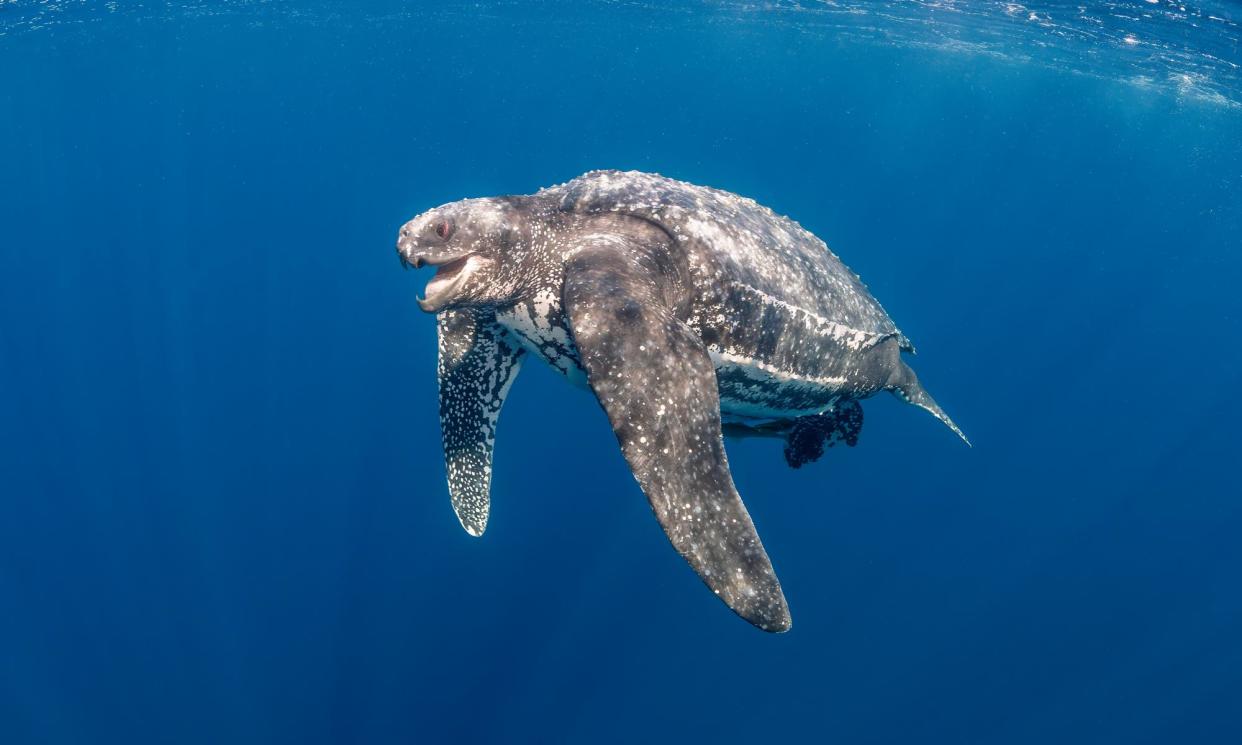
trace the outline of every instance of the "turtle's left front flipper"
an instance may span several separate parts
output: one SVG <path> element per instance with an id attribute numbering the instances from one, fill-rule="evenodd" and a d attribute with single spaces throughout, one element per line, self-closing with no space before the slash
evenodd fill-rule
<path id="1" fill-rule="evenodd" d="M 449 491 L 454 510 L 464 529 L 472 535 L 480 536 L 486 528 L 489 513 L 492 457 L 497 420 L 502 404 L 519 369 L 524 351 L 495 320 L 494 312 L 483 309 L 444 310 L 438 314 L 439 359 L 438 366 L 440 419 Z"/>
<path id="2" fill-rule="evenodd" d="M 701 339 L 672 314 L 658 284 L 650 252 L 623 235 L 587 236 L 584 249 L 568 262 L 562 296 L 575 343 L 590 385 L 609 418 L 624 455 L 670 541 L 704 581 L 734 611 L 754 625 L 772 632 L 786 631 L 792 624 L 780 584 L 731 478 L 723 445 L 717 385 L 713 364 Z"/>

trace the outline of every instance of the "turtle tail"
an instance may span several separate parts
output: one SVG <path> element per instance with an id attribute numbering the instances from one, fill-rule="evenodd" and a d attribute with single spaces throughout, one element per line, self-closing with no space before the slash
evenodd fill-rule
<path id="1" fill-rule="evenodd" d="M 930 413 L 954 432 L 969 446 L 973 447 L 966 436 L 923 387 L 912 369 L 904 361 L 898 360 L 899 367 L 890 378 L 885 388 L 899 398 L 908 403 L 923 409 Z"/>

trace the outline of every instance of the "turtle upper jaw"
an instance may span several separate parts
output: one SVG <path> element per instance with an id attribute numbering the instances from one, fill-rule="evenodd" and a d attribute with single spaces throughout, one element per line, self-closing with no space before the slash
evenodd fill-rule
<path id="1" fill-rule="evenodd" d="M 423 266 L 440 266 L 452 263 L 468 256 L 473 252 L 468 250 L 446 251 L 431 250 L 403 240 L 397 243 L 397 252 L 400 260 L 404 267 L 417 269 Z"/>

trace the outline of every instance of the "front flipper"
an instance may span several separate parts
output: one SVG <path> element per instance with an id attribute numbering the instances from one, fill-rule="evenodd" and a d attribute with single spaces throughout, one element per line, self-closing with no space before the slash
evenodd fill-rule
<path id="1" fill-rule="evenodd" d="M 576 345 L 591 386 L 609 418 L 624 455 L 670 541 L 706 583 L 732 610 L 757 627 L 772 632 L 786 631 L 792 623 L 779 582 L 731 478 L 723 445 L 715 370 L 704 345 L 695 333 L 672 315 L 654 279 L 659 272 L 641 247 L 609 235 L 576 255 L 568 264 L 563 298 Z"/>
<path id="2" fill-rule="evenodd" d="M 440 417 L 449 491 L 454 510 L 465 531 L 479 537 L 485 530 L 489 514 L 492 455 L 498 414 L 510 387 L 520 368 L 523 350 L 495 320 L 493 312 L 466 308 L 438 313 L 439 357 L 438 368 Z"/>

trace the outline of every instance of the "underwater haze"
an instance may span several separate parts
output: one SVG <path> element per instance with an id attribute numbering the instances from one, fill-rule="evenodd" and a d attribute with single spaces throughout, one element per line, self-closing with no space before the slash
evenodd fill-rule
<path id="1" fill-rule="evenodd" d="M 0 12 L 0 743 L 1239 743 L 1242 739 L 1242 504 L 1237 482 L 1242 401 L 1242 6 L 1232 2 L 450 2 L 3 2 Z M 861 441 L 793 471 L 775 440 L 728 440 L 731 470 L 782 582 L 795 624 L 789 634 L 762 634 L 727 610 L 667 544 L 594 398 L 540 364 L 526 364 L 498 425 L 491 523 L 481 539 L 462 531 L 448 502 L 437 413 L 435 321 L 415 304 L 428 275 L 402 271 L 393 249 L 399 225 L 427 208 L 466 197 L 529 193 L 597 168 L 640 169 L 749 196 L 817 233 L 860 276 L 916 346 L 919 377 L 974 442 L 969 449 L 932 417 L 887 395 L 868 400 Z"/>

